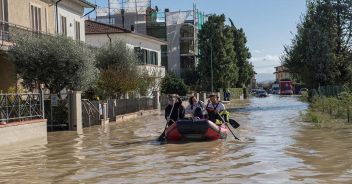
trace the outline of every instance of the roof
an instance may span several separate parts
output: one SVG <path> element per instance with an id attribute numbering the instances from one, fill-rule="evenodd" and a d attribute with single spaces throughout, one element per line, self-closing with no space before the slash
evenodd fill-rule
<path id="1" fill-rule="evenodd" d="M 88 34 L 103 34 L 120 33 L 131 33 L 131 31 L 126 29 L 111 25 L 98 22 L 90 20 L 85 20 L 85 33 Z"/>
<path id="2" fill-rule="evenodd" d="M 95 8 L 98 6 L 94 4 L 89 2 L 86 0 L 77 0 L 82 3 L 84 7 L 89 8 Z"/>
<path id="3" fill-rule="evenodd" d="M 159 42 L 163 45 L 166 45 L 167 43 L 166 41 L 147 35 L 133 32 L 133 31 L 127 29 L 112 25 L 99 22 L 90 20 L 85 20 L 85 33 L 86 35 L 93 34 L 121 34 L 125 33 L 126 34 L 131 34 L 140 37 L 153 40 Z"/>

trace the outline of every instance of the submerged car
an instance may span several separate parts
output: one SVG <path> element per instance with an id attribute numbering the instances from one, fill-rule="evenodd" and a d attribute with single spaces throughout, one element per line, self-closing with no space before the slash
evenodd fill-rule
<path id="1" fill-rule="evenodd" d="M 268 95 L 266 91 L 264 90 L 258 90 L 256 94 L 256 97 L 267 97 Z"/>

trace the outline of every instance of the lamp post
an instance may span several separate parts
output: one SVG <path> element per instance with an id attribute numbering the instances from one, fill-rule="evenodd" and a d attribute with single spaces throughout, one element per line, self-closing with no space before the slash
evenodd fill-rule
<path id="1" fill-rule="evenodd" d="M 212 36 L 210 40 L 211 52 L 211 92 L 213 93 L 214 92 L 213 87 L 213 53 L 212 40 Z"/>

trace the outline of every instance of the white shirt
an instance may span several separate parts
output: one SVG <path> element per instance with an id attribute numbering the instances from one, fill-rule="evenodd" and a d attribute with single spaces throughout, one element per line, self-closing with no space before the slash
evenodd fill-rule
<path id="1" fill-rule="evenodd" d="M 222 110 L 226 110 L 225 109 L 224 103 L 223 105 L 221 102 L 218 102 L 214 104 L 211 102 L 209 102 L 206 107 L 206 109 L 213 109 L 218 111 L 219 112 L 224 111 Z"/>
<path id="2" fill-rule="evenodd" d="M 199 101 L 196 102 L 192 105 L 190 104 L 186 107 L 185 112 L 187 114 L 193 114 L 195 109 L 199 107 L 200 108 L 203 110 L 204 108 L 204 104 L 203 102 L 199 100 Z"/>

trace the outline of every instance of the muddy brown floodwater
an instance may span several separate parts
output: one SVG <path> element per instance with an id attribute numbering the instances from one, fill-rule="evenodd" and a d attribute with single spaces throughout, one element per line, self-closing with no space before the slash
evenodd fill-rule
<path id="1" fill-rule="evenodd" d="M 162 116 L 152 116 L 130 122 L 118 124 L 111 124 L 107 129 L 98 126 L 85 129 L 81 136 L 73 132 L 56 132 L 48 134 L 48 144 L 28 146 L 22 145 L 0 148 L 0 183 L 145 183 L 309 183 L 352 183 L 352 132 L 350 128 L 338 129 L 325 129 L 317 128 L 301 121 L 300 114 L 308 108 L 307 104 L 300 102 L 294 97 L 271 96 L 267 98 L 253 98 L 242 108 L 231 109 L 231 114 L 242 126 L 235 132 L 242 141 L 236 141 L 229 135 L 227 140 L 222 140 L 210 142 L 179 144 L 165 144 L 161 145 L 155 140 L 163 129 L 165 121 Z"/>

